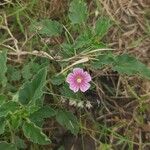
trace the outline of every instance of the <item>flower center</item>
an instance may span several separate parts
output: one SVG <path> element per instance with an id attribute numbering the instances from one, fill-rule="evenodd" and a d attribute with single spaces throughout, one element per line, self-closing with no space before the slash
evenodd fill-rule
<path id="1" fill-rule="evenodd" d="M 77 83 L 81 83 L 82 81 L 81 77 L 78 77 L 77 79 Z"/>

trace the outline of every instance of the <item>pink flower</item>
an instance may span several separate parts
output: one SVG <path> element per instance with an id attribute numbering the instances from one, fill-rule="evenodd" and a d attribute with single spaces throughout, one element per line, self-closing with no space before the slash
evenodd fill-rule
<path id="1" fill-rule="evenodd" d="M 75 92 L 79 91 L 79 89 L 83 92 L 87 91 L 90 87 L 90 85 L 91 84 L 87 83 L 91 81 L 91 77 L 89 73 L 87 71 L 83 71 L 83 69 L 79 68 L 75 68 L 74 70 L 73 68 L 73 73 L 68 74 L 66 81 L 70 85 L 69 88 Z"/>

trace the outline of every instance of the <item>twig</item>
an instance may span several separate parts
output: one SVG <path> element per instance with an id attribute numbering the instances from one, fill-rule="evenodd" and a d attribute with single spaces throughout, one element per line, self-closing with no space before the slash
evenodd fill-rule
<path id="1" fill-rule="evenodd" d="M 89 59 L 88 57 L 83 57 L 83 58 L 75 62 L 64 69 L 58 74 L 61 74 L 70 68 L 78 64 L 84 63 L 90 60 Z"/>
<path id="2" fill-rule="evenodd" d="M 23 51 L 21 51 L 19 55 L 21 56 L 22 55 L 32 55 L 40 57 L 44 57 L 50 59 L 50 60 L 54 60 L 54 58 L 47 53 L 43 51 L 39 51 L 35 50 L 31 52 Z M 9 51 L 8 55 L 13 55 L 16 56 L 14 55 L 18 56 L 18 53 L 10 52 Z"/>
<path id="3" fill-rule="evenodd" d="M 18 40 L 14 37 L 9 28 L 8 25 L 6 14 L 4 14 L 4 18 L 5 26 L 3 26 L 4 30 L 5 28 L 12 39 L 13 39 L 15 48 L 16 48 L 16 52 L 18 53 L 18 56 L 20 51 L 18 45 Z"/>

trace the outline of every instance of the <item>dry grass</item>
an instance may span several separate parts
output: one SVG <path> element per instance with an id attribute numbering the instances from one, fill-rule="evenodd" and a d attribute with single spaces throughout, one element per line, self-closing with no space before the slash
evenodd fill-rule
<path id="1" fill-rule="evenodd" d="M 150 67 L 150 33 L 149 29 L 150 25 L 150 1 L 146 0 L 102 0 L 104 1 L 99 0 L 99 4 L 101 4 L 103 9 L 103 11 L 104 15 L 105 13 L 113 19 L 116 24 L 109 33 L 109 34 L 106 39 L 110 46 L 118 51 L 118 53 L 130 53 L 135 56 L 141 60 Z M 143 93 L 149 93 L 150 91 L 149 85 L 150 83 L 146 81 L 146 82 L 141 83 L 142 89 Z"/>
<path id="2" fill-rule="evenodd" d="M 149 7 L 148 2 L 140 0 L 105 0 L 99 2 L 102 4 L 103 8 L 110 17 L 117 23 L 118 27 L 114 28 L 110 31 L 110 35 L 108 39 L 109 44 L 112 46 L 122 53 L 125 52 L 133 53 L 134 55 L 136 54 L 139 58 L 147 56 L 146 54 L 150 48 L 148 44 L 150 42 L 147 33 L 146 18 L 145 16 Z"/>
<path id="3" fill-rule="evenodd" d="M 113 99 L 112 97 L 106 98 L 106 92 L 105 94 L 105 98 L 108 102 L 104 101 L 104 105 L 106 112 L 103 112 L 98 119 L 99 121 L 104 122 L 106 121 L 111 127 L 115 125 L 114 130 L 119 133 L 125 135 L 138 143 L 134 143 L 133 149 L 137 149 L 146 150 L 150 147 L 143 144 L 150 141 L 149 133 L 150 121 L 148 117 L 149 113 L 148 109 L 144 109 L 145 106 L 149 108 L 150 102 L 150 82 L 141 80 L 135 77 L 133 78 L 125 78 L 120 76 L 115 87 L 117 93 L 119 92 L 122 96 L 118 96 Z M 111 30 L 106 38 L 107 41 L 111 47 L 116 49 L 118 53 L 129 53 L 137 57 L 150 66 L 150 38 L 147 24 L 150 20 L 149 19 L 149 13 L 148 9 L 150 8 L 150 1 L 136 0 L 102 0 L 98 2 L 102 7 L 102 12 L 110 17 L 116 24 Z M 115 143 L 116 139 L 112 137 L 111 142 Z M 112 75 L 112 80 L 114 81 L 116 80 Z M 101 94 L 101 90 L 96 91 Z M 142 98 L 141 94 L 146 94 Z M 119 147 L 114 148 L 119 150 Z M 100 83 L 100 89 L 102 86 Z M 133 96 L 134 100 L 131 98 Z"/>
<path id="4" fill-rule="evenodd" d="M 101 135 L 101 141 L 107 137 L 106 142 L 113 146 L 112 147 L 117 150 L 123 147 L 124 143 L 122 145 L 116 144 L 122 139 L 113 133 L 128 137 L 129 143 L 133 144 L 133 149 L 148 150 L 150 147 L 146 145 L 150 140 L 150 113 L 149 109 L 150 101 L 150 82 L 144 81 L 136 77 L 122 77 L 106 68 L 106 69 L 100 72 L 96 70 L 92 70 L 93 75 L 96 79 L 94 83 L 96 86 L 96 93 L 94 93 L 94 97 L 91 92 L 87 98 L 92 101 L 93 97 L 100 100 L 100 110 L 95 109 L 91 112 L 99 123 L 106 125 L 107 128 L 111 128 L 106 136 Z M 149 11 L 150 7 L 150 0 L 97 0 L 97 5 L 99 6 L 100 10 L 99 10 L 102 15 L 107 15 L 114 21 L 115 25 L 111 29 L 105 39 L 108 44 L 112 48 L 116 49 L 117 53 L 129 53 L 134 55 L 150 66 L 150 32 L 148 28 L 148 24 L 150 17 Z M 68 9 L 68 0 L 40 0 L 36 5 L 35 10 L 37 18 L 50 18 L 59 20 L 64 18 Z M 41 52 L 33 51 L 32 52 L 24 51 L 29 47 L 25 47 L 31 39 L 33 35 L 29 36 L 30 34 L 25 37 L 27 37 L 24 42 L 15 39 L 16 35 L 12 35 L 9 31 L 9 28 L 5 28 L 9 34 L 11 39 L 13 43 L 13 48 L 14 52 L 8 53 L 13 56 L 17 55 L 20 60 L 20 56 L 29 55 L 35 55 L 41 57 L 46 57 L 50 59 L 54 59 L 50 55 L 45 52 L 39 53 Z M 99 77 L 100 75 L 105 84 L 109 85 L 115 92 L 115 96 L 111 95 L 108 88 L 102 83 Z M 93 1 L 88 0 L 89 8 L 92 12 L 94 8 Z M 90 127 L 85 130 L 87 131 L 83 131 L 88 133 L 88 129 L 97 136 L 97 131 Z M 82 62 L 87 61 L 86 59 L 80 59 L 78 63 Z M 24 48 L 23 49 L 23 52 L 18 50 L 20 47 Z M 7 27 L 7 23 L 5 19 L 5 27 Z M 23 43 L 23 47 L 19 46 L 22 45 L 19 43 Z M 123 149 L 127 149 L 126 145 Z M 93 23 L 95 18 L 92 18 Z M 10 18 L 4 17 L 8 20 Z M 47 44 L 44 40 L 43 43 Z M 94 138 L 94 135 L 91 136 Z"/>

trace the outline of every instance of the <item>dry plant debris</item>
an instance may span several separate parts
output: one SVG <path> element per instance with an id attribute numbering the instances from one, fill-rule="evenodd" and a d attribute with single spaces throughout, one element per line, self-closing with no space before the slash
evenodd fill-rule
<path id="1" fill-rule="evenodd" d="M 52 137 L 53 144 L 45 146 L 39 146 L 38 149 L 57 149 L 59 146 L 64 145 L 65 150 L 82 150 L 84 146 L 84 150 L 108 150 L 130 149 L 133 150 L 150 150 L 150 113 L 149 109 L 150 103 L 150 81 L 145 80 L 138 77 L 130 77 L 121 75 L 107 67 L 101 70 L 88 69 L 89 65 L 88 63 L 94 59 L 96 54 L 103 51 L 111 50 L 115 50 L 115 53 L 120 54 L 128 53 L 137 57 L 144 63 L 150 66 L 150 0 L 98 0 L 94 1 L 88 0 L 88 9 L 91 15 L 88 21 L 89 24 L 95 24 L 96 19 L 100 16 L 107 16 L 115 23 L 104 38 L 104 41 L 108 44 L 109 48 L 99 49 L 94 49 L 90 51 L 85 51 L 68 58 L 62 58 L 59 54 L 59 50 L 58 45 L 61 45 L 65 41 L 65 37 L 63 34 L 56 37 L 44 37 L 31 33 L 29 29 L 25 27 L 29 25 L 29 21 L 26 21 L 24 14 L 32 20 L 32 17 L 40 20 L 45 18 L 52 19 L 62 22 L 62 23 L 67 22 L 66 16 L 69 10 L 69 5 L 70 1 L 64 0 L 42 0 L 31 4 L 28 14 L 25 12 L 17 23 L 21 26 L 20 21 L 24 23 L 25 28 L 23 33 L 13 28 L 13 13 L 9 13 L 9 8 L 12 8 L 16 5 L 21 7 L 26 10 L 30 2 L 29 0 L 22 1 L 18 0 L 5 0 L 0 3 L 0 32 L 6 34 L 6 39 L 0 42 L 0 48 L 8 48 L 8 55 L 9 65 L 13 65 L 19 68 L 34 56 L 36 57 L 37 61 L 41 61 L 38 59 L 48 58 L 51 62 L 51 69 L 48 74 L 52 75 L 59 71 L 58 75 L 61 75 L 76 65 L 80 65 L 83 63 L 87 63 L 86 68 L 91 74 L 93 78 L 92 84 L 96 88 L 86 93 L 84 97 L 89 103 L 91 105 L 90 109 L 84 107 L 80 110 L 77 104 L 76 108 L 71 99 L 60 94 L 55 87 L 54 87 L 48 82 L 47 90 L 50 92 L 45 94 L 45 104 L 54 106 L 54 108 L 65 108 L 80 118 L 81 132 L 77 137 L 69 133 L 55 121 L 51 119 L 45 119 L 43 130 L 48 137 Z M 70 25 L 63 27 L 69 38 L 73 41 L 79 34 L 74 32 L 72 36 L 68 30 L 71 29 Z M 32 145 L 26 138 L 26 144 L 31 148 L 36 148 L 36 145 Z M 56 63 L 65 63 L 62 68 Z M 68 116 L 68 112 L 63 112 L 64 117 Z M 11 83 L 18 85 L 18 81 L 14 81 Z M 97 130 L 97 123 L 100 124 Z M 22 135 L 19 131 L 18 135 Z M 67 67 L 65 65 L 68 61 Z M 62 123 L 58 118 L 55 120 L 59 120 Z"/>

